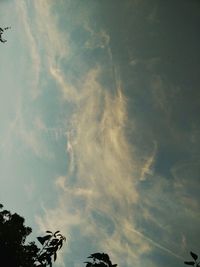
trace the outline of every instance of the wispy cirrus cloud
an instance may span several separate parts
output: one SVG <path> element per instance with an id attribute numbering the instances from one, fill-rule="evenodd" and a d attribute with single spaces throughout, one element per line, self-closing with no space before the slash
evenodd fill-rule
<path id="1" fill-rule="evenodd" d="M 101 85 L 98 80 L 101 74 L 101 65 L 90 69 L 82 80 L 82 85 L 80 89 L 71 86 L 67 86 L 63 70 L 59 64 L 55 65 L 56 54 L 58 51 L 53 49 L 53 38 L 49 38 L 47 46 L 49 53 L 48 61 L 50 68 L 50 73 L 57 82 L 67 101 L 72 102 L 77 106 L 72 116 L 70 122 L 71 128 L 68 132 L 68 151 L 71 155 L 73 165 L 70 169 L 66 177 L 58 178 L 56 182 L 61 194 L 57 211 L 46 211 L 46 215 L 43 219 L 38 217 L 37 220 L 40 226 L 44 229 L 48 225 L 54 228 L 55 226 L 69 232 L 77 224 L 83 233 L 97 240 L 100 232 L 101 237 L 96 244 L 101 248 L 106 246 L 110 251 L 113 250 L 113 254 L 117 254 L 121 246 L 122 239 L 127 240 L 130 244 L 134 244 L 132 238 L 123 228 L 124 221 L 129 220 L 132 207 L 137 201 L 138 195 L 135 188 L 136 176 L 134 181 L 133 174 L 137 168 L 127 141 L 125 129 L 127 118 L 126 101 L 119 83 L 114 94 Z M 140 249 L 143 251 L 150 248 L 138 235 L 134 235 L 137 240 L 138 253 Z M 112 227 L 105 229 L 102 224 L 106 217 Z M 51 23 L 53 23 L 53 18 L 47 12 L 45 16 L 46 22 L 51 18 Z M 55 32 L 51 29 L 50 34 L 54 35 L 59 30 L 55 28 Z M 42 9 L 37 7 L 39 17 Z M 113 232 L 112 237 L 110 237 L 107 231 Z M 101 218 L 101 222 L 96 219 L 99 215 Z M 41 25 L 40 31 L 44 30 Z M 113 237 L 114 243 L 110 241 Z M 43 42 L 47 42 L 44 37 Z M 61 53 L 61 58 L 65 55 Z M 62 45 L 62 38 L 60 41 Z M 94 49 L 90 47 L 87 49 Z M 117 210 L 121 212 L 116 213 Z"/>
<path id="2" fill-rule="evenodd" d="M 47 192 L 52 201 L 46 205 L 55 207 L 53 209 L 41 204 L 44 214 L 35 216 L 41 231 L 59 229 L 67 236 L 68 245 L 60 259 L 60 264 L 68 266 L 68 256 L 71 261 L 70 266 L 83 260 L 91 251 L 105 251 L 121 266 L 155 266 L 161 254 L 182 261 L 182 256 L 187 248 L 198 244 L 192 240 L 199 231 L 199 208 L 198 186 L 199 162 L 198 143 L 199 127 L 195 120 L 189 134 L 185 128 L 185 120 L 179 121 L 179 114 L 185 114 L 180 106 L 185 106 L 180 88 L 175 88 L 154 71 L 162 62 L 160 55 L 153 55 L 149 58 L 141 59 L 133 48 L 134 44 L 128 47 L 129 38 L 124 38 L 124 26 L 118 29 L 113 22 L 113 27 L 117 28 L 118 39 L 113 38 L 112 31 L 99 26 L 93 12 L 97 7 L 95 1 L 88 6 L 80 1 L 54 1 L 40 0 L 32 2 L 23 0 L 15 3 L 18 9 L 19 27 L 18 32 L 25 50 L 24 85 L 22 92 L 23 100 L 16 104 L 16 111 L 5 135 L 4 143 L 1 147 L 3 153 L 12 152 L 13 140 L 20 140 L 20 148 L 32 152 L 39 159 L 55 159 L 54 150 L 65 147 L 65 155 L 56 160 L 65 162 L 64 166 L 59 165 L 55 172 L 55 189 L 57 201 L 55 205 L 55 195 Z M 54 126 L 54 117 L 57 108 L 67 107 L 68 115 L 61 117 L 63 128 Z M 131 76 L 141 74 L 141 80 L 145 79 L 145 75 L 150 76 L 149 80 L 137 88 L 137 84 Z M 37 185 L 25 185 L 25 190 L 27 194 L 37 191 Z M 135 5 L 139 6 L 141 1 L 125 1 L 129 9 Z M 46 139 L 53 134 L 56 144 L 46 143 Z M 31 77 L 31 102 L 29 98 L 29 77 Z M 131 96 L 134 100 L 127 99 L 125 89 L 131 87 L 127 95 Z M 149 19 L 155 22 L 154 13 L 152 8 Z M 188 151 L 195 151 L 196 158 L 188 160 L 192 152 Z M 64 175 L 59 169 L 68 169 Z M 44 182 L 51 183 L 48 176 Z M 115 44 L 113 40 L 119 40 L 119 44 Z M 124 74 L 120 66 L 125 66 Z M 54 101 L 60 102 L 53 107 Z M 47 87 L 51 87 L 52 91 L 47 91 Z M 54 96 L 49 98 L 48 92 Z M 125 55 L 124 50 L 130 50 Z M 45 106 L 46 101 L 51 104 Z M 127 69 L 128 64 L 131 69 Z"/>
<path id="3" fill-rule="evenodd" d="M 128 102 L 124 94 L 123 84 L 113 62 L 110 44 L 110 36 L 104 31 L 92 30 L 82 18 L 84 30 L 89 31 L 90 39 L 84 43 L 84 52 L 99 49 L 105 52 L 110 62 L 109 68 L 105 63 L 83 64 L 82 53 L 78 58 L 71 68 L 76 69 L 80 64 L 83 69 L 80 75 L 80 81 L 72 83 L 66 74 L 67 70 L 61 63 L 81 52 L 72 47 L 70 40 L 70 29 L 64 34 L 59 28 L 57 19 L 52 11 L 53 3 L 48 1 L 38 1 L 33 4 L 36 19 L 34 25 L 34 29 L 37 33 L 36 39 L 41 41 L 41 47 L 45 48 L 45 55 L 41 56 L 44 65 L 48 70 L 48 76 L 56 82 L 56 86 L 62 94 L 63 101 L 73 106 L 71 113 L 68 117 L 66 132 L 67 145 L 66 150 L 69 156 L 68 171 L 65 176 L 55 177 L 55 184 L 58 190 L 58 206 L 54 209 L 44 208 L 44 217 L 36 216 L 36 220 L 41 230 L 58 228 L 69 236 L 69 251 L 71 238 L 79 231 L 81 240 L 87 240 L 86 246 L 82 249 L 85 253 L 94 249 L 110 251 L 117 263 L 131 265 L 134 261 L 137 267 L 141 265 L 141 255 L 147 255 L 157 249 L 181 260 L 181 256 L 177 253 L 179 245 L 183 243 L 183 232 L 179 235 L 175 235 L 176 224 L 180 222 L 184 212 L 181 208 L 180 216 L 172 223 L 168 217 L 168 208 L 174 215 L 179 207 L 179 203 L 175 203 L 175 198 L 170 190 L 173 189 L 174 183 L 166 179 L 154 171 L 154 167 L 159 147 L 159 137 L 153 140 L 146 134 L 149 139 L 139 155 L 137 141 L 130 142 L 125 128 L 129 125 L 128 111 Z M 153 82 L 154 90 L 152 94 L 153 104 L 166 115 L 168 122 L 171 112 L 161 80 L 157 79 Z M 114 85 L 112 90 L 101 82 L 105 65 L 110 72 L 111 79 Z M 133 117 L 134 131 L 138 131 L 137 135 L 141 134 L 138 126 Z M 80 28 L 80 23 L 73 23 L 73 15 L 70 16 L 72 26 Z M 75 254 L 75 246 L 71 248 L 72 258 Z M 38 127 L 44 127 L 38 122 Z M 75 239 L 78 248 L 79 241 Z M 74 79 L 75 74 L 71 74 Z M 162 205 L 158 205 L 161 201 Z"/>
<path id="4" fill-rule="evenodd" d="M 37 98 L 39 91 L 39 83 L 41 68 L 41 61 L 38 43 L 37 44 L 36 35 L 37 34 L 34 30 L 32 26 L 32 22 L 30 17 L 28 14 L 29 3 L 28 2 L 23 0 L 23 1 L 18 2 L 17 0 L 15 4 L 18 15 L 19 24 L 18 27 L 19 35 L 23 40 L 24 38 L 23 46 L 28 43 L 28 47 L 30 50 L 30 56 L 32 63 L 30 68 L 32 71 L 31 70 L 31 75 L 33 78 L 32 74 L 34 75 L 34 79 L 32 79 L 32 85 L 31 92 L 33 99 Z"/>
<path id="5" fill-rule="evenodd" d="M 146 160 L 144 164 L 141 169 L 141 175 L 140 179 L 141 181 L 146 179 L 146 177 L 148 174 L 152 174 L 152 166 L 154 165 L 156 154 L 157 149 L 157 145 L 158 144 L 154 143 L 154 147 L 152 152 L 151 154 Z"/>

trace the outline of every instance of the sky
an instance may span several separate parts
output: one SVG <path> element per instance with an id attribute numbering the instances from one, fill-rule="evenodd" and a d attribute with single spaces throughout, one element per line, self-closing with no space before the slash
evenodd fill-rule
<path id="1" fill-rule="evenodd" d="M 191 250 L 199 254 L 200 220 L 200 138 L 200 55 L 199 51 L 200 43 L 199 27 L 200 23 L 200 0 L 106 0 L 36 0 L 0 0 L 0 27 L 12 26 L 3 34 L 8 43 L 0 43 L 0 183 L 0 201 L 5 208 L 18 213 L 26 219 L 26 224 L 33 229 L 32 239 L 48 230 L 60 230 L 67 239 L 67 243 L 60 253 L 55 267 L 81 267 L 89 254 L 96 252 L 107 252 L 113 261 L 121 267 L 167 267 L 184 266 L 183 261 L 188 259 Z"/>

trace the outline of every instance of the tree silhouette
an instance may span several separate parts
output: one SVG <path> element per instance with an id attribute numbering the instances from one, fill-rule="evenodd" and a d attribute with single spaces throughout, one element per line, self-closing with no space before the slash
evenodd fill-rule
<path id="1" fill-rule="evenodd" d="M 11 267 L 32 267 L 36 266 L 41 267 L 52 266 L 52 261 L 55 261 L 57 257 L 57 252 L 62 246 L 64 241 L 66 240 L 64 236 L 58 230 L 54 233 L 50 231 L 46 231 L 47 235 L 40 237 L 36 237 L 42 246 L 40 249 L 34 242 L 29 242 L 27 245 L 25 241 L 28 235 L 32 232 L 32 228 L 24 226 L 24 218 L 15 213 L 11 215 L 11 212 L 7 210 L 2 210 L 3 206 L 4 205 L 0 204 L 0 261 L 0 265 L 3 265 Z"/>
<path id="2" fill-rule="evenodd" d="M 116 264 L 112 264 L 112 263 L 108 254 L 104 253 L 99 253 L 99 252 L 91 254 L 88 258 L 90 258 L 93 260 L 91 261 L 83 262 L 86 263 L 86 267 L 115 267 L 118 265 Z"/>
<path id="3" fill-rule="evenodd" d="M 37 237 L 41 247 L 39 247 L 33 242 L 26 243 L 26 239 L 28 235 L 32 232 L 31 228 L 24 225 L 24 218 L 16 213 L 12 214 L 9 210 L 3 210 L 3 206 L 4 205 L 0 204 L 0 266 L 19 267 L 45 267 L 49 266 L 52 267 L 52 262 L 57 260 L 57 252 L 61 249 L 66 238 L 58 230 L 54 233 L 50 231 L 46 231 L 46 235 Z M 85 267 L 115 267 L 118 265 L 112 263 L 108 254 L 102 253 L 97 252 L 92 254 L 88 257 L 88 261 L 84 262 L 86 264 Z M 200 261 L 198 261 L 198 255 L 193 252 L 190 252 L 192 259 L 191 261 L 185 261 L 184 264 L 196 267 L 200 267 Z"/>
<path id="4" fill-rule="evenodd" d="M 63 241 L 66 241 L 66 239 L 61 233 L 60 235 L 60 231 L 57 231 L 54 233 L 50 231 L 46 231 L 48 234 L 42 237 L 37 237 L 38 240 L 42 246 L 42 247 L 37 255 L 36 260 L 36 261 L 40 264 L 36 266 L 52 266 L 52 257 L 54 261 L 57 259 L 57 251 L 60 250 L 63 245 Z"/>

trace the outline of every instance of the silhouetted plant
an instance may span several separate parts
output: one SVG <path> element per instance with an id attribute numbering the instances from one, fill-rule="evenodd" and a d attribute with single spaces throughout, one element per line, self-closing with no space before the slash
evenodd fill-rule
<path id="1" fill-rule="evenodd" d="M 42 246 L 42 247 L 37 256 L 37 258 L 36 262 L 39 262 L 41 267 L 44 266 L 52 266 L 52 257 L 54 261 L 57 259 L 57 251 L 60 250 L 63 245 L 63 241 L 66 241 L 66 239 L 61 233 L 60 235 L 60 231 L 57 231 L 54 233 L 50 231 L 46 231 L 48 234 L 42 237 L 37 237 L 38 240 Z"/>
<path id="2" fill-rule="evenodd" d="M 198 255 L 191 251 L 190 253 L 191 257 L 192 255 L 193 261 L 185 261 L 184 263 L 187 265 L 195 266 L 196 267 L 200 267 L 200 261 L 197 262 L 198 259 Z"/>
<path id="3" fill-rule="evenodd" d="M 93 260 L 91 261 L 83 262 L 86 263 L 86 267 L 115 267 L 118 265 L 116 264 L 112 264 L 112 263 L 108 254 L 104 253 L 93 253 L 95 254 L 91 254 L 88 258 L 90 258 Z"/>
<path id="4" fill-rule="evenodd" d="M 37 238 L 42 246 L 41 248 L 38 248 L 34 241 L 27 244 L 25 242 L 28 235 L 32 232 L 32 228 L 24 226 L 24 218 L 15 213 L 13 214 L 9 211 L 5 210 L 1 210 L 0 213 L 0 263 L 1 265 L 17 267 L 36 267 L 34 266 L 43 267 L 52 266 L 52 261 L 55 261 L 57 257 L 57 252 L 62 246 L 64 241 L 66 240 L 64 236 L 58 230 L 54 233 L 50 231 L 46 231 L 47 235 Z M 0 204 L 0 209 L 2 209 L 4 205 Z"/>
<path id="5" fill-rule="evenodd" d="M 49 266 L 52 267 L 52 262 L 57 260 L 57 252 L 62 248 L 63 242 L 67 239 L 58 231 L 54 232 L 46 231 L 46 235 L 37 237 L 38 240 L 41 245 L 40 249 L 34 242 L 25 243 L 27 236 L 32 232 L 32 228 L 24 226 L 24 218 L 15 213 L 11 215 L 11 212 L 7 210 L 3 210 L 3 206 L 1 203 L 0 206 L 0 265 L 16 267 L 45 267 Z M 112 263 L 108 254 L 96 252 L 91 255 L 87 258 L 92 260 L 85 262 L 87 267 L 115 267 L 118 265 Z M 198 261 L 198 255 L 193 252 L 189 252 L 193 260 L 183 262 L 187 265 L 196 267 L 200 267 L 200 261 Z"/>
<path id="6" fill-rule="evenodd" d="M 0 42 L 4 43 L 8 41 L 4 39 L 3 40 L 2 36 L 4 32 L 5 31 L 11 28 L 12 27 L 8 27 L 2 28 L 0 26 Z"/>

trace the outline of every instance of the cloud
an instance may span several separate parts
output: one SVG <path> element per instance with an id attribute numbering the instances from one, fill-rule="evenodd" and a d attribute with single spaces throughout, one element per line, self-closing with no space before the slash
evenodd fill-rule
<path id="1" fill-rule="evenodd" d="M 141 238 L 146 240 L 148 244 L 149 243 L 151 244 L 155 247 L 170 254 L 175 257 L 179 259 L 185 260 L 184 259 L 184 258 L 178 255 L 171 250 L 160 244 L 161 243 L 156 242 L 144 234 L 137 230 L 136 230 L 130 226 L 129 225 L 128 230 L 135 233 L 141 237 Z"/>
<path id="2" fill-rule="evenodd" d="M 110 36 L 104 31 L 95 33 L 86 45 L 86 49 L 92 50 L 92 48 L 106 50 L 112 65 L 111 74 L 115 90 L 105 87 L 100 79 L 105 67 L 103 63 L 96 63 L 91 66 L 86 66 L 81 77 L 81 81 L 72 85 L 66 75 L 66 69 L 62 66 L 61 62 L 68 59 L 74 50 L 70 45 L 69 34 L 63 35 L 62 31 L 58 29 L 58 22 L 52 12 L 51 3 L 36 1 L 34 5 L 37 19 L 38 38 L 40 39 L 47 52 L 43 59 L 51 77 L 55 81 L 67 104 L 71 103 L 73 107 L 66 127 L 67 151 L 69 158 L 67 175 L 55 178 L 55 184 L 58 191 L 58 202 L 56 208 L 44 208 L 44 217 L 36 216 L 36 220 L 41 230 L 58 228 L 69 237 L 69 246 L 64 253 L 68 253 L 72 245 L 71 252 L 75 254 L 81 240 L 86 240 L 81 250 L 86 252 L 94 249 L 110 251 L 115 261 L 122 264 L 121 259 L 125 259 L 127 267 L 136 261 L 136 266 L 140 266 L 141 255 L 148 255 L 156 249 L 176 258 L 182 259 L 178 253 L 179 247 L 188 242 L 184 227 L 180 225 L 185 214 L 189 222 L 189 216 L 181 205 L 187 201 L 181 197 L 179 201 L 175 198 L 181 196 L 180 189 L 175 195 L 175 188 L 180 187 L 177 180 L 176 182 L 166 179 L 165 174 L 159 174 L 155 166 L 160 147 L 159 133 L 154 134 L 157 138 L 153 139 L 151 134 L 145 134 L 146 140 L 141 140 L 146 144 L 142 146 L 134 140 L 130 143 L 126 130 L 129 124 L 128 109 L 128 102 L 124 94 L 123 83 L 113 63 L 111 50 L 109 46 Z M 162 80 L 157 75 L 153 81 L 152 101 L 156 111 L 162 111 L 169 122 L 171 111 L 167 94 Z M 138 115 L 136 122 L 132 117 L 133 131 L 137 132 L 136 137 L 148 128 L 140 128 L 137 123 L 140 118 Z M 193 217 L 196 205 L 188 200 L 187 207 L 192 207 Z M 176 168 L 172 170 L 174 177 L 178 174 Z M 37 127 L 44 128 L 41 122 L 37 122 Z M 71 237 L 75 239 L 77 247 L 71 241 Z M 77 231 L 79 240 L 75 238 Z M 77 61 L 73 67 L 78 65 Z M 147 179 L 150 175 L 152 179 Z M 142 150 L 139 154 L 138 149 Z M 159 124 L 161 120 L 159 116 Z"/>
<path id="3" fill-rule="evenodd" d="M 34 76 L 31 93 L 34 100 L 41 94 L 42 87 L 41 85 L 40 78 L 41 72 L 44 72 L 46 67 L 53 74 L 51 75 L 56 75 L 57 65 L 60 59 L 64 57 L 68 52 L 65 42 L 66 34 L 64 35 L 56 30 L 56 23 L 55 16 L 52 20 L 50 9 L 51 5 L 48 1 L 38 1 L 29 3 L 25 0 L 18 2 L 17 0 L 16 5 L 18 13 L 18 18 L 20 19 L 21 23 L 19 31 L 21 31 L 24 39 L 25 39 L 25 44 L 30 50 L 30 54 L 32 62 L 32 66 L 31 71 Z M 30 15 L 30 9 L 32 13 L 30 17 Z M 43 50 L 46 53 L 42 53 Z M 45 22 L 48 21 L 48 23 Z"/>
<path id="4" fill-rule="evenodd" d="M 183 205 L 184 209 L 186 209 L 188 213 L 195 217 L 198 212 L 199 200 L 200 202 L 199 193 L 200 188 L 199 183 L 199 170 L 200 172 L 199 164 L 199 160 L 195 160 L 191 161 L 183 161 L 178 163 L 174 165 L 171 171 L 175 180 L 175 185 L 176 193 L 178 196 L 179 201 L 181 205 Z"/>
<path id="5" fill-rule="evenodd" d="M 54 64 L 55 53 L 53 49 L 49 46 L 49 69 L 52 76 L 58 83 L 66 101 L 74 103 L 77 106 L 72 115 L 70 123 L 71 128 L 67 133 L 68 143 L 67 150 L 71 157 L 71 167 L 66 177 L 61 177 L 57 178 L 56 183 L 60 191 L 59 202 L 57 209 L 45 210 L 45 216 L 42 218 L 37 216 L 37 221 L 41 229 L 57 227 L 71 235 L 72 227 L 78 225 L 82 234 L 95 239 L 99 248 L 106 247 L 114 253 L 118 253 L 119 249 L 122 251 L 122 239 L 127 239 L 130 244 L 128 250 L 130 254 L 132 243 L 137 242 L 137 252 L 150 249 L 136 234 L 134 242 L 131 235 L 122 231 L 122 227 L 124 220 L 128 220 L 134 204 L 138 199 L 138 195 L 135 188 L 136 176 L 134 180 L 133 173 L 137 167 L 127 141 L 125 128 L 127 119 L 127 106 L 126 99 L 123 94 L 120 82 L 116 82 L 117 86 L 115 93 L 112 93 L 104 88 L 98 80 L 102 71 L 102 67 L 98 66 L 90 69 L 82 80 L 81 88 L 76 88 L 68 85 L 65 80 L 63 71 L 58 63 L 56 68 Z M 112 227 L 104 229 L 104 219 Z M 108 232 L 112 233 L 112 237 L 108 237 Z M 47 46 L 54 45 L 50 41 Z M 132 252 L 129 257 L 133 254 L 135 258 L 135 253 Z M 115 80 L 120 81 L 119 76 Z M 101 219 L 99 221 L 96 216 Z"/>
<path id="6" fill-rule="evenodd" d="M 34 77 L 31 91 L 33 99 L 37 98 L 39 93 L 39 83 L 41 68 L 41 62 L 38 44 L 36 40 L 35 32 L 34 31 L 30 16 L 28 14 L 28 5 L 27 1 L 21 0 L 23 1 L 16 1 L 16 7 L 18 14 L 18 18 L 20 22 L 19 29 L 18 28 L 19 34 L 20 37 L 22 35 L 25 40 L 24 44 L 30 49 L 30 54 L 32 62 L 31 67 Z"/>
<path id="7" fill-rule="evenodd" d="M 36 186 L 34 182 L 32 181 L 30 182 L 28 183 L 30 184 L 25 184 L 24 186 L 25 192 L 29 201 L 30 200 L 32 199 L 34 194 L 36 190 Z"/>
<path id="8" fill-rule="evenodd" d="M 105 32 L 106 31 L 101 30 L 98 32 L 93 31 L 89 26 L 88 24 L 86 27 L 86 28 L 91 34 L 91 36 L 87 42 L 85 43 L 85 47 L 90 49 L 101 48 L 105 48 L 109 45 L 110 39 L 109 35 Z"/>
<path id="9" fill-rule="evenodd" d="M 136 216 L 137 225 L 136 229 L 149 237 L 153 239 L 154 245 L 164 251 L 168 251 L 172 256 L 174 252 L 179 259 L 184 258 L 184 254 L 192 247 L 198 246 L 194 234 L 199 233 L 199 223 L 198 208 L 199 198 L 198 196 L 199 188 L 197 180 L 198 166 L 198 162 L 180 162 L 175 164 L 171 169 L 173 175 L 173 179 L 167 179 L 163 176 L 159 176 L 155 171 L 150 180 L 141 181 L 139 189 L 140 198 L 138 204 L 138 209 L 136 209 L 137 217 Z"/>
<path id="10" fill-rule="evenodd" d="M 53 66 L 53 62 L 54 60 L 49 59 L 50 64 L 49 67 L 49 71 L 51 75 L 55 80 L 58 83 L 59 87 L 61 90 L 65 99 L 70 102 L 71 101 L 76 101 L 79 97 L 79 95 L 75 87 L 67 83 L 65 80 L 63 72 L 57 67 Z"/>
<path id="11" fill-rule="evenodd" d="M 28 148 L 34 153 L 34 155 L 40 158 L 44 157 L 50 159 L 54 158 L 54 155 L 47 146 L 44 141 L 43 134 L 46 130 L 41 120 L 37 116 L 34 124 L 30 123 L 31 118 L 30 118 L 23 112 L 23 108 L 22 99 L 21 95 L 18 95 L 18 99 L 16 101 L 16 105 L 15 116 L 13 120 L 9 123 L 4 135 L 2 139 L 1 149 L 4 153 L 9 155 L 13 153 L 19 142 L 20 144 L 20 150 L 16 150 L 19 154 Z"/>
<path id="12" fill-rule="evenodd" d="M 141 175 L 140 179 L 141 181 L 146 179 L 146 175 L 151 174 L 152 174 L 152 168 L 153 164 L 155 161 L 156 153 L 157 149 L 157 145 L 158 144 L 154 143 L 154 148 L 151 155 L 149 156 L 145 162 L 145 163 L 142 168 L 141 171 Z"/>
<path id="13" fill-rule="evenodd" d="M 35 11 L 35 22 L 34 20 L 35 29 L 37 33 L 37 40 L 39 44 L 40 38 L 42 38 L 40 44 L 46 52 L 45 53 L 45 60 L 49 67 L 50 66 L 56 67 L 57 64 L 61 58 L 66 57 L 69 53 L 69 48 L 67 45 L 68 41 L 66 32 L 64 35 L 61 31 L 57 30 L 58 25 L 57 27 L 58 22 L 55 16 L 51 13 L 52 4 L 53 3 L 48 1 L 44 0 L 46 1 L 38 1 L 33 3 L 33 7 Z"/>
<path id="14" fill-rule="evenodd" d="M 153 73 L 149 91 L 140 93 L 145 101 L 149 96 L 146 107 L 143 102 L 139 111 L 128 114 L 129 105 L 137 103 L 137 99 L 130 103 L 125 94 L 126 83 L 120 76 L 120 67 L 114 64 L 112 52 L 110 45 L 111 37 L 105 29 L 100 29 L 92 24 L 87 5 L 82 15 L 78 5 L 67 2 L 67 7 L 70 11 L 67 17 L 70 26 L 66 23 L 61 23 L 56 15 L 56 2 L 43 0 L 31 2 L 26 1 L 16 2 L 21 23 L 20 33 L 26 41 L 23 45 L 29 47 L 32 66 L 30 70 L 34 77 L 32 88 L 33 103 L 37 103 L 43 89 L 40 79 L 41 71 L 44 72 L 44 79 L 51 81 L 56 90 L 60 92 L 62 105 L 71 106 L 67 119 L 62 117 L 65 124 L 63 128 L 48 126 L 40 115 L 28 116 L 22 112 L 23 104 L 19 103 L 16 115 L 8 130 L 3 149 L 8 150 L 9 145 L 12 152 L 13 136 L 22 142 L 36 155 L 41 158 L 50 158 L 55 155 L 50 153 L 42 136 L 53 135 L 58 142 L 61 135 L 66 137 L 66 144 L 67 161 L 65 166 L 68 170 L 64 176 L 55 177 L 55 186 L 57 194 L 57 204 L 50 203 L 48 208 L 42 203 L 43 216 L 36 215 L 36 221 L 41 231 L 58 229 L 67 236 L 68 245 L 60 259 L 63 266 L 67 264 L 66 253 L 77 262 L 77 250 L 84 257 L 95 250 L 109 252 L 114 262 L 131 267 L 134 261 L 135 266 L 141 266 L 141 257 L 154 257 L 155 250 L 180 259 L 184 252 L 192 243 L 194 232 L 198 233 L 199 221 L 198 216 L 199 193 L 198 181 L 199 175 L 198 160 L 191 162 L 186 161 L 176 162 L 174 146 L 181 146 L 181 132 L 172 120 L 174 112 L 173 107 L 177 105 L 174 96 L 180 89 L 169 88 L 161 76 Z M 160 57 L 153 57 L 148 60 L 133 59 L 130 63 L 135 69 L 141 64 L 152 74 L 154 67 L 160 63 Z M 78 28 L 88 33 L 88 40 L 83 42 L 83 47 L 73 47 L 73 43 L 70 38 L 72 32 Z M 198 148 L 198 127 L 190 136 Z M 29 195 L 34 191 L 34 185 L 25 185 L 25 189 Z M 104 55 L 105 60 L 99 61 L 98 54 Z M 154 20 L 155 10 L 150 16 L 150 20 Z M 132 124 L 131 135 L 127 130 Z M 65 3 L 60 1 L 61 9 Z M 158 167 L 163 165 L 162 173 Z M 23 103 L 29 104 L 27 98 Z M 140 89 L 135 88 L 138 94 Z M 130 5 L 136 4 L 130 1 Z M 153 120 L 149 123 L 149 117 Z M 167 151 L 170 156 L 166 156 Z"/>
<path id="15" fill-rule="evenodd" d="M 127 121 L 127 104 L 122 92 L 122 88 L 117 88 L 115 95 L 105 90 L 98 81 L 98 77 L 101 72 L 101 67 L 90 70 L 82 84 L 82 88 L 77 107 L 71 118 L 71 123 L 73 130 L 68 137 L 69 142 L 68 147 L 68 151 L 73 159 L 73 167 L 69 169 L 67 176 L 57 178 L 56 184 L 60 191 L 59 204 L 56 210 L 52 210 L 46 211 L 46 216 L 37 220 L 40 225 L 49 226 L 49 220 L 52 227 L 58 226 L 66 232 L 72 234 L 72 228 L 77 224 L 82 234 L 90 237 L 96 241 L 96 245 L 101 249 L 111 251 L 117 262 L 121 262 L 121 258 L 127 258 L 127 264 L 139 261 L 140 255 L 150 252 L 153 246 L 175 257 L 182 258 L 171 250 L 161 242 L 154 240 L 154 237 L 150 237 L 138 229 L 137 220 L 138 214 L 133 215 L 136 210 L 134 206 L 140 203 L 142 195 L 138 195 L 137 185 L 139 181 L 137 174 L 138 169 L 137 165 L 141 166 L 140 172 L 144 182 L 145 180 L 145 175 L 149 174 L 156 156 L 157 147 L 156 142 L 152 152 L 143 166 L 138 160 L 137 156 L 132 153 L 130 144 L 127 140 L 125 128 Z M 151 194 L 161 194 L 166 186 L 166 182 L 153 184 L 153 191 L 148 192 L 148 196 L 145 201 L 143 211 L 139 217 L 144 218 L 145 213 L 154 205 L 157 199 L 151 196 Z M 149 212 L 149 220 L 154 223 L 154 227 L 162 228 L 163 233 L 167 230 L 162 220 L 159 222 L 159 218 L 155 220 L 154 216 Z"/>

